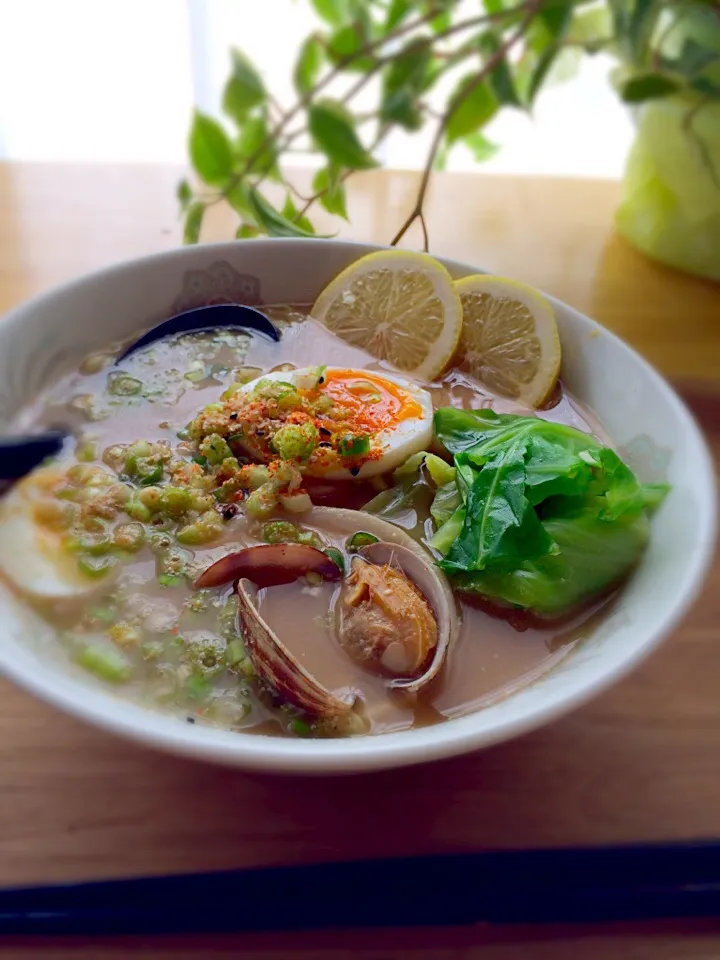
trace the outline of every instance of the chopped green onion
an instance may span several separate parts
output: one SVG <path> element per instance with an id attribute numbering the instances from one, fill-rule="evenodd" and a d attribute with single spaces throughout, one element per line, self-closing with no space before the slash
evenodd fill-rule
<path id="1" fill-rule="evenodd" d="M 308 530 L 302 530 L 298 533 L 297 542 L 304 545 L 312 546 L 317 548 L 322 547 L 322 541 L 318 535 L 314 531 Z M 287 499 L 287 497 L 283 501 L 284 505 Z"/>
<path id="2" fill-rule="evenodd" d="M 299 529 L 296 524 L 289 521 L 281 520 L 265 523 L 262 528 L 262 536 L 264 541 L 269 544 L 290 543 L 294 543 L 298 541 Z"/>
<path id="3" fill-rule="evenodd" d="M 125 509 L 128 515 L 134 519 L 143 522 L 148 522 L 152 516 L 151 510 L 143 503 L 139 499 L 130 501 L 130 502 Z"/>
<path id="4" fill-rule="evenodd" d="M 108 375 L 107 389 L 110 394 L 117 396 L 134 396 L 139 394 L 143 390 L 143 385 L 142 381 L 125 373 L 112 373 Z"/>
<path id="5" fill-rule="evenodd" d="M 197 464 L 204 468 L 208 463 L 207 457 L 200 455 L 192 457 L 192 461 Z"/>
<path id="6" fill-rule="evenodd" d="M 353 382 L 350 386 L 351 392 L 356 395 L 366 403 L 378 403 L 382 398 L 382 392 L 373 384 L 366 380 L 360 380 Z"/>
<path id="7" fill-rule="evenodd" d="M 92 619 L 107 623 L 113 623 L 117 616 L 115 608 L 110 607 L 96 607 L 98 608 L 93 608 L 89 611 L 89 615 Z"/>
<path id="8" fill-rule="evenodd" d="M 296 735 L 300 737 L 309 737 L 312 733 L 312 727 L 305 721 L 299 718 L 295 718 L 290 721 L 289 726 L 290 730 Z"/>
<path id="9" fill-rule="evenodd" d="M 339 453 L 344 457 L 359 457 L 364 456 L 370 452 L 370 440 L 367 434 L 356 435 L 356 436 L 349 435 L 340 439 L 338 446 Z"/>
<path id="10" fill-rule="evenodd" d="M 121 652 L 115 649 L 98 645 L 89 645 L 82 650 L 78 657 L 78 663 L 93 674 L 109 682 L 122 683 L 130 679 L 131 673 L 131 665 Z"/>
<path id="11" fill-rule="evenodd" d="M 183 576 L 175 574 L 169 574 L 165 573 L 160 575 L 158 578 L 158 583 L 164 587 L 174 587 L 182 585 L 184 581 Z"/>
<path id="12" fill-rule="evenodd" d="M 281 427 L 275 434 L 272 440 L 272 445 L 283 460 L 305 460 L 309 459 L 318 442 L 318 431 L 314 424 L 309 422 L 300 425 L 296 424 L 287 424 Z"/>
<path id="13" fill-rule="evenodd" d="M 72 539 L 66 542 L 66 548 L 78 552 L 83 552 L 94 557 L 101 557 L 107 554 L 111 551 L 113 544 L 109 537 L 103 534 L 83 533 L 78 534 L 77 539 Z"/>
<path id="14" fill-rule="evenodd" d="M 89 578 L 96 579 L 106 576 L 117 562 L 117 558 L 110 556 L 97 556 L 84 555 L 79 558 L 77 562 L 79 571 Z"/>
<path id="15" fill-rule="evenodd" d="M 227 665 L 231 667 L 240 664 L 246 657 L 245 649 L 242 642 L 238 639 L 232 639 L 227 645 L 224 658 Z"/>
<path id="16" fill-rule="evenodd" d="M 162 489 L 160 500 L 160 508 L 162 512 L 172 517 L 177 518 L 181 516 L 191 508 L 192 504 L 192 496 L 189 490 L 182 487 L 169 485 Z"/>
<path id="17" fill-rule="evenodd" d="M 146 539 L 145 530 L 141 523 L 134 522 L 118 525 L 113 532 L 113 542 L 116 547 L 133 553 L 138 551 L 143 545 Z"/>
<path id="18" fill-rule="evenodd" d="M 97 444 L 93 442 L 88 441 L 80 444 L 76 447 L 76 456 L 79 461 L 84 462 L 91 462 L 96 459 L 97 453 Z"/>
<path id="19" fill-rule="evenodd" d="M 139 482 L 141 486 L 145 487 L 154 485 L 163 479 L 163 468 L 162 464 L 151 466 L 147 464 L 139 464 L 139 473 L 141 478 Z M 143 472 L 147 470 L 150 472 Z"/>
<path id="20" fill-rule="evenodd" d="M 190 699 L 198 701 L 206 699 L 210 694 L 212 689 L 211 685 L 207 679 L 201 675 L 197 674 L 192 674 L 188 680 L 186 685 L 187 693 Z"/>
<path id="21" fill-rule="evenodd" d="M 200 453 L 206 457 L 209 464 L 217 466 L 221 464 L 225 459 L 233 457 L 233 453 L 225 439 L 216 433 L 205 437 L 200 446 Z"/>
<path id="22" fill-rule="evenodd" d="M 207 377 L 207 372 L 204 364 L 200 361 L 195 361 L 191 366 L 191 368 L 188 372 L 184 374 L 184 379 L 188 380 L 192 382 L 197 382 L 201 381 Z"/>
<path id="23" fill-rule="evenodd" d="M 334 547 L 327 547 L 322 550 L 338 567 L 343 575 L 345 574 L 345 561 L 342 552 L 338 549 Z"/>
<path id="24" fill-rule="evenodd" d="M 346 547 L 349 552 L 355 552 L 364 547 L 379 542 L 378 537 L 366 531 L 358 531 L 347 540 Z"/>
<path id="25" fill-rule="evenodd" d="M 138 461 L 146 458 L 151 455 L 151 449 L 150 445 L 147 441 L 141 440 L 130 445 L 125 451 L 124 464 L 124 472 L 131 476 L 135 475 L 138 470 Z"/>

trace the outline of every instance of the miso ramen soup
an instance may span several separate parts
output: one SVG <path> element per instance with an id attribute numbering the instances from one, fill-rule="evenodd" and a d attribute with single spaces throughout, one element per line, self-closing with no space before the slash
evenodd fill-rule
<path id="1" fill-rule="evenodd" d="M 465 371 L 451 367 L 437 383 L 417 382 L 329 332 L 299 305 L 264 306 L 282 334 L 278 343 L 251 332 L 221 330 L 164 338 L 116 363 L 122 344 L 86 358 L 80 369 L 54 384 L 16 419 L 18 432 L 64 422 L 75 432 L 61 455 L 17 484 L 3 502 L 0 566 L 9 585 L 48 622 L 69 662 L 91 682 L 183 721 L 266 735 L 320 737 L 377 734 L 440 722 L 475 711 L 532 681 L 569 655 L 637 561 L 646 540 L 650 499 L 589 414 L 559 384 L 547 408 L 531 411 L 490 392 Z"/>

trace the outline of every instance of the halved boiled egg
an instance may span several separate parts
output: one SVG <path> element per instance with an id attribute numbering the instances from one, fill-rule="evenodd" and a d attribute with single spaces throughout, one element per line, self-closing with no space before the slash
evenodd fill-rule
<path id="1" fill-rule="evenodd" d="M 429 393 L 417 384 L 395 375 L 345 367 L 312 367 L 286 371 L 274 371 L 243 386 L 241 402 L 244 408 L 240 415 L 246 448 L 261 459 L 281 456 L 293 446 L 282 443 L 286 437 L 306 435 L 309 444 L 298 458 L 305 461 L 306 475 L 331 480 L 366 478 L 391 471 L 412 455 L 429 447 L 433 434 L 433 405 Z M 257 399 L 255 411 L 246 403 L 248 394 Z"/>
<path id="2" fill-rule="evenodd" d="M 107 578 L 100 584 L 84 575 L 78 568 L 77 557 L 69 552 L 62 541 L 66 533 L 42 517 L 42 507 L 49 502 L 48 492 L 64 479 L 65 471 L 56 466 L 37 469 L 15 485 L 0 501 L 0 570 L 7 580 L 19 590 L 36 600 L 56 603 L 84 598 L 101 588 L 107 589 Z"/>

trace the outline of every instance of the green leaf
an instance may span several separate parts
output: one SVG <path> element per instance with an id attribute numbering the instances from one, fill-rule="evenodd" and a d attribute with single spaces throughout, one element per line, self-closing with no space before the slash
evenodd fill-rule
<path id="1" fill-rule="evenodd" d="M 323 64 L 324 56 L 324 48 L 319 38 L 315 35 L 311 35 L 304 42 L 300 50 L 293 74 L 295 87 L 300 96 L 305 96 L 314 86 Z"/>
<path id="2" fill-rule="evenodd" d="M 192 190 L 187 180 L 183 179 L 178 184 L 176 190 L 176 195 L 182 211 L 186 210 L 192 198 Z"/>
<path id="3" fill-rule="evenodd" d="M 666 97 L 678 91 L 679 87 L 678 83 L 670 78 L 660 73 L 647 73 L 634 75 L 623 83 L 620 93 L 623 100 L 629 103 L 636 103 Z"/>
<path id="4" fill-rule="evenodd" d="M 686 76 L 693 76 L 701 72 L 711 65 L 720 63 L 720 53 L 716 50 L 704 46 L 692 38 L 686 38 L 677 57 L 673 59 L 662 58 L 664 67 L 680 73 Z"/>
<path id="5" fill-rule="evenodd" d="M 360 52 L 369 42 L 369 38 L 360 23 L 353 23 L 342 27 L 331 36 L 327 45 L 327 54 L 332 63 L 336 65 L 347 62 L 344 69 L 365 73 L 372 69 L 377 61 L 371 56 L 357 56 Z"/>
<path id="6" fill-rule="evenodd" d="M 195 201 L 189 207 L 186 213 L 184 226 L 183 241 L 186 244 L 193 244 L 198 242 L 201 228 L 206 208 L 205 204 L 199 201 Z"/>
<path id="7" fill-rule="evenodd" d="M 524 98 L 528 106 L 532 106 L 544 83 L 554 63 L 560 52 L 560 47 L 553 45 L 545 50 L 537 59 L 529 75 L 527 86 L 527 90 Z"/>
<path id="8" fill-rule="evenodd" d="M 471 151 L 476 162 L 483 162 L 495 156 L 500 151 L 500 146 L 487 139 L 482 133 L 478 131 L 465 137 L 463 141 Z"/>
<path id="9" fill-rule="evenodd" d="M 584 45 L 591 50 L 595 49 L 611 38 L 613 34 L 611 17 L 607 7 L 600 7 L 587 10 L 577 10 L 574 15 L 565 38 L 570 42 Z"/>
<path id="10" fill-rule="evenodd" d="M 464 592 L 479 595 L 488 600 L 530 610 L 540 617 L 555 618 L 583 605 L 622 581 L 637 564 L 647 544 L 649 529 L 648 519 L 643 513 L 629 522 L 609 523 L 598 518 L 592 507 L 567 516 L 552 517 L 542 520 L 545 531 L 556 546 L 556 552 L 536 559 L 523 561 L 514 569 L 504 571 L 500 568 L 453 576 L 454 585 Z"/>
<path id="11" fill-rule="evenodd" d="M 348 0 L 311 0 L 311 4 L 318 15 L 327 23 L 331 26 L 338 26 L 347 20 L 350 14 L 350 9 Z"/>
<path id="12" fill-rule="evenodd" d="M 331 100 L 323 100 L 310 106 L 308 113 L 308 129 L 317 147 L 331 160 L 340 166 L 350 169 L 367 169 L 377 166 L 377 163 L 362 145 L 355 131 L 351 118 L 340 104 Z"/>
<path id="13" fill-rule="evenodd" d="M 231 208 L 239 214 L 243 220 L 254 221 L 254 216 L 253 209 L 248 197 L 247 186 L 244 182 L 233 183 L 233 185 L 225 191 L 225 198 Z"/>
<path id="14" fill-rule="evenodd" d="M 243 223 L 238 228 L 236 232 L 236 239 L 250 239 L 259 236 L 261 233 L 260 229 L 252 224 L 248 223 Z"/>
<path id="15" fill-rule="evenodd" d="M 553 496 L 581 496 L 589 491 L 593 475 L 590 463 L 596 459 L 600 462 L 596 443 L 592 441 L 592 450 L 587 450 L 587 439 L 580 436 L 559 436 L 543 428 L 540 432 L 529 435 L 525 467 L 528 499 L 534 506 Z"/>
<path id="16" fill-rule="evenodd" d="M 311 235 L 315 235 L 315 229 L 310 221 L 305 215 L 301 215 L 290 193 L 288 192 L 281 212 L 284 217 Z"/>
<path id="17" fill-rule="evenodd" d="M 268 235 L 274 237 L 310 237 L 315 236 L 298 225 L 291 222 L 280 212 L 254 187 L 249 187 L 248 192 L 248 199 L 255 218 L 259 226 L 263 228 Z"/>
<path id="18" fill-rule="evenodd" d="M 410 42 L 393 56 L 393 60 L 383 74 L 383 87 L 386 92 L 391 92 L 404 87 L 409 87 L 413 90 L 420 91 L 424 89 L 428 65 L 432 59 L 432 52 L 429 44 L 422 41 L 415 40 Z"/>
<path id="19" fill-rule="evenodd" d="M 224 112 L 239 125 L 244 121 L 253 107 L 265 102 L 266 94 L 262 80 L 252 63 L 240 50 L 232 49 L 232 73 L 225 86 L 222 103 Z"/>
<path id="20" fill-rule="evenodd" d="M 270 137 L 266 118 L 263 114 L 249 118 L 241 127 L 234 145 L 234 159 L 247 162 L 254 157 L 252 168 L 253 172 L 261 172 L 275 179 L 280 179 L 277 163 L 277 148 Z"/>
<path id="21" fill-rule="evenodd" d="M 524 106 L 516 88 L 514 79 L 506 57 L 503 57 L 490 74 L 489 82 L 495 96 L 499 103 L 519 107 Z M 486 60 L 497 54 L 500 48 L 501 42 L 496 32 L 490 31 L 479 38 L 479 47 Z"/>
<path id="22" fill-rule="evenodd" d="M 512 560 L 534 559 L 551 551 L 552 544 L 525 494 L 526 482 L 524 458 L 526 442 L 518 438 L 486 463 L 475 475 L 465 501 L 465 515 L 462 532 L 453 544 L 441 566 L 447 571 L 467 571 L 482 570 L 490 564 Z"/>
<path id="23" fill-rule="evenodd" d="M 440 408 L 435 415 L 435 435 L 454 455 L 457 489 L 464 502 L 452 512 L 454 500 L 442 501 L 430 512 L 445 520 L 430 541 L 444 556 L 441 566 L 447 570 L 459 590 L 535 611 L 540 616 L 555 616 L 585 602 L 619 581 L 636 564 L 648 537 L 647 509 L 656 504 L 666 490 L 644 488 L 615 452 L 602 446 L 596 438 L 573 428 L 534 417 Z"/>
<path id="24" fill-rule="evenodd" d="M 690 82 L 691 88 L 705 97 L 712 99 L 720 99 L 720 83 L 716 83 L 704 77 L 700 77 Z"/>
<path id="25" fill-rule="evenodd" d="M 388 10 L 385 22 L 383 28 L 383 35 L 388 33 L 401 23 L 412 9 L 413 5 L 409 0 L 392 0 Z"/>
<path id="26" fill-rule="evenodd" d="M 344 184 L 340 181 L 339 172 L 335 165 L 331 165 L 319 169 L 313 178 L 312 187 L 315 193 L 325 192 L 319 198 L 319 202 L 324 209 L 331 214 L 340 216 L 347 221 L 348 217 L 346 206 L 346 194 Z"/>
<path id="27" fill-rule="evenodd" d="M 440 33 L 446 30 L 452 25 L 452 14 L 450 9 L 447 9 L 439 14 L 430 21 L 430 26 L 434 33 Z"/>
<path id="28" fill-rule="evenodd" d="M 634 0 L 634 6 L 630 16 L 628 28 L 628 42 L 631 56 L 636 65 L 645 62 L 647 50 L 655 23 L 660 12 L 660 7 L 656 0 Z"/>
<path id="29" fill-rule="evenodd" d="M 199 176 L 207 183 L 213 186 L 220 186 L 227 180 L 232 171 L 232 151 L 230 142 L 223 128 L 212 118 L 197 111 L 194 115 L 189 137 L 189 149 L 192 165 Z"/>
<path id="30" fill-rule="evenodd" d="M 468 87 L 476 83 L 477 74 L 471 74 L 461 80 L 450 102 L 459 104 L 454 110 L 447 126 L 447 138 L 450 145 L 456 141 L 481 128 L 494 116 L 498 108 L 498 102 L 489 83 L 485 81 L 477 85 L 467 94 Z"/>
<path id="31" fill-rule="evenodd" d="M 572 18 L 574 9 L 576 5 L 575 0 L 560 0 L 555 3 L 544 3 L 538 12 L 538 21 L 542 26 L 549 41 L 556 41 L 564 37 L 569 28 Z"/>
<path id="32" fill-rule="evenodd" d="M 409 130 L 418 130 L 422 125 L 422 116 L 418 102 L 419 93 L 426 88 L 428 77 L 428 69 L 432 59 L 432 52 L 429 45 L 421 41 L 413 40 L 397 53 L 383 75 L 382 96 L 380 111 L 380 119 L 389 123 L 395 123 Z"/>
<path id="33" fill-rule="evenodd" d="M 396 124 L 410 131 L 418 130 L 422 125 L 423 120 L 416 96 L 407 88 L 401 88 L 384 95 L 380 108 L 380 118 L 383 122 Z"/>
<path id="34" fill-rule="evenodd" d="M 455 482 L 453 481 L 438 488 L 430 508 L 433 519 L 438 527 L 447 522 L 462 505 L 462 497 L 458 490 Z M 462 515 L 464 517 L 464 511 Z"/>

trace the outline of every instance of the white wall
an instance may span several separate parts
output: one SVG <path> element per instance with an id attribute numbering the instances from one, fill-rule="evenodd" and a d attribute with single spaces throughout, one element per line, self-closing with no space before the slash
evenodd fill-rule
<path id="1" fill-rule="evenodd" d="M 290 75 L 299 39 L 312 28 L 313 17 L 308 0 L 0 0 L 0 157 L 37 160 L 184 161 L 186 133 L 193 102 L 209 112 L 216 110 L 228 66 L 228 47 L 236 43 L 256 60 L 277 97 L 286 104 L 292 96 Z M 607 85 L 608 60 L 600 57 L 586 61 L 579 77 L 542 95 L 533 121 L 516 113 L 504 113 L 487 132 L 505 148 L 483 168 L 487 171 L 609 177 L 620 176 L 631 133 L 630 122 Z M 388 165 L 401 168 L 420 168 L 430 131 L 412 137 L 397 135 L 385 148 L 383 158 Z M 453 155 L 449 169 L 474 169 L 473 159 L 461 150 Z"/>

